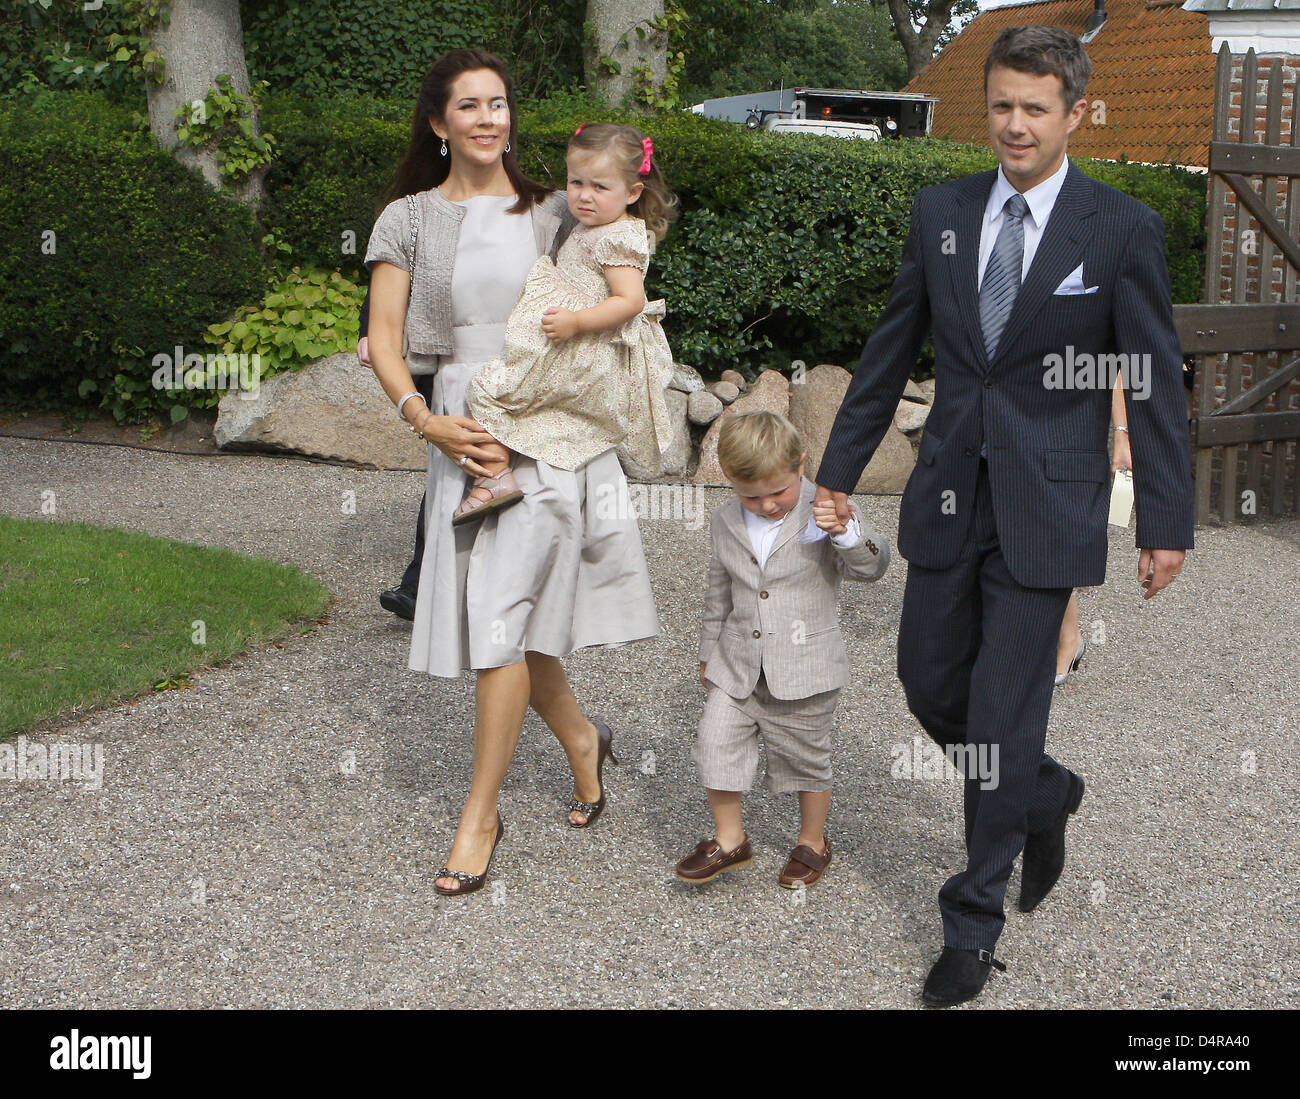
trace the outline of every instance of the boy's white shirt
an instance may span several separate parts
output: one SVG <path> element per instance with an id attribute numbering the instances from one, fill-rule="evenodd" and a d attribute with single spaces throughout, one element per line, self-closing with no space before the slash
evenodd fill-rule
<path id="1" fill-rule="evenodd" d="M 764 567 L 784 520 L 791 513 L 774 520 L 766 518 L 743 508 L 744 520 L 754 554 L 760 569 Z M 802 543 L 811 543 L 830 536 L 832 543 L 842 548 L 851 548 L 857 546 L 861 539 L 861 528 L 855 515 L 848 522 L 844 533 L 832 536 L 816 525 L 815 517 L 810 517 L 807 528 L 798 540 Z"/>

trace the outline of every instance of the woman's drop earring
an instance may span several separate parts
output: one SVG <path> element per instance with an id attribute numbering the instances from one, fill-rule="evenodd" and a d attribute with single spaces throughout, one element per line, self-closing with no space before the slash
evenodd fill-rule
<path id="1" fill-rule="evenodd" d="M 511 146 L 509 140 L 507 140 L 504 147 L 504 151 L 507 155 L 511 150 Z"/>
<path id="2" fill-rule="evenodd" d="M 448 149 L 445 137 L 441 142 L 440 155 L 444 157 L 448 155 Z"/>

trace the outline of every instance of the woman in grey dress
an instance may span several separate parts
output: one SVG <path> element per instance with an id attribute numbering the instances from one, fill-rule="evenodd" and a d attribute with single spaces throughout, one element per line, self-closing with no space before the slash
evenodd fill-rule
<path id="1" fill-rule="evenodd" d="M 465 389 L 478 366 L 502 354 L 506 322 L 537 256 L 556 250 L 569 223 L 564 198 L 525 178 L 517 166 L 515 104 L 508 74 L 498 59 L 480 50 L 455 50 L 436 61 L 422 81 L 410 147 L 370 239 L 366 262 L 371 271 L 370 353 L 376 375 L 404 419 L 430 444 L 427 483 L 426 541 L 412 633 L 409 667 L 443 678 L 477 671 L 473 778 L 448 861 L 436 881 L 438 892 L 453 895 L 480 889 L 503 829 L 496 802 L 530 704 L 561 742 L 575 779 L 568 824 L 590 826 L 605 807 L 600 768 L 610 748 L 610 730 L 584 717 L 566 679 L 560 659 L 579 648 L 655 637 L 659 630 L 641 540 L 616 454 L 611 449 L 573 472 L 521 457 L 513 468 L 525 499 L 478 524 L 452 528 L 451 517 L 473 475 L 484 475 L 482 445 L 492 438 L 467 416 Z M 412 383 L 410 365 L 434 365 L 433 399 L 428 409 Z"/>

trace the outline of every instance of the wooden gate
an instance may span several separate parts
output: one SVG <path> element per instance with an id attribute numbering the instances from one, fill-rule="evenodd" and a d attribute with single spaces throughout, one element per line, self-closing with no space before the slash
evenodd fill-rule
<path id="1" fill-rule="evenodd" d="M 1300 306 L 1297 302 L 1297 276 L 1300 272 L 1300 187 L 1300 126 L 1296 126 L 1296 76 L 1275 59 L 1268 70 L 1266 94 L 1260 102 L 1258 61 L 1253 50 L 1235 59 L 1224 42 L 1217 57 L 1214 133 L 1210 147 L 1206 274 L 1202 305 L 1175 306 L 1175 320 L 1185 355 L 1196 357 L 1191 430 L 1195 459 L 1197 523 L 1233 523 L 1300 510 L 1300 478 L 1296 469 L 1300 430 Z M 1240 65 L 1240 84 L 1233 81 L 1236 64 Z M 1239 113 L 1234 102 L 1234 91 L 1239 92 Z"/>

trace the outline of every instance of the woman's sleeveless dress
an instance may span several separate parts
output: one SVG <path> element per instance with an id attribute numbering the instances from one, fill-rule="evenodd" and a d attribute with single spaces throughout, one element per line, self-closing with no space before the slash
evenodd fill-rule
<path id="1" fill-rule="evenodd" d="M 658 636 L 659 626 L 639 531 L 620 464 L 612 448 L 570 473 L 520 455 L 512 467 L 525 499 L 499 513 L 453 529 L 451 517 L 473 480 L 430 444 L 426 500 L 426 540 L 412 633 L 409 667 L 437 676 L 455 678 L 467 669 L 483 669 L 518 663 L 529 650 L 561 658 L 582 647 L 617 644 Z M 431 412 L 467 416 L 466 388 L 479 366 L 502 355 L 507 321 L 538 253 L 530 217 L 507 214 L 515 196 L 476 196 L 461 204 L 468 210 L 460 228 L 452 286 L 454 355 L 438 359 Z"/>

